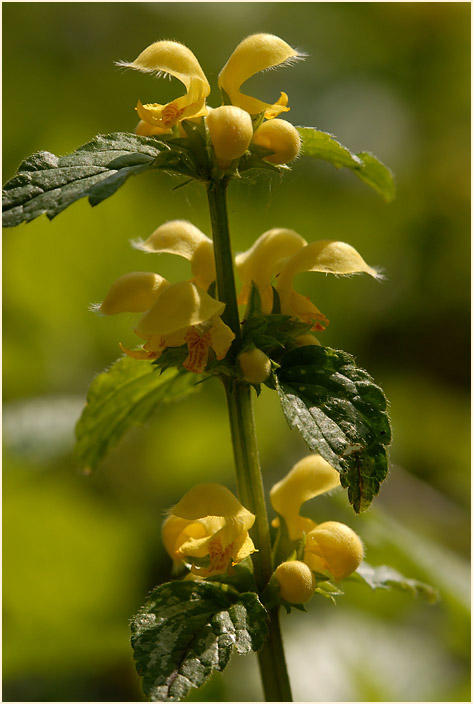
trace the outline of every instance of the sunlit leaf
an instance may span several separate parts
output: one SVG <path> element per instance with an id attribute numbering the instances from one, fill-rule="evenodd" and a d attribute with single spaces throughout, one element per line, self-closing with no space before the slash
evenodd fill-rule
<path id="1" fill-rule="evenodd" d="M 405 577 L 394 568 L 384 565 L 373 567 L 367 563 L 363 562 L 356 572 L 363 581 L 370 586 L 373 590 L 378 589 L 397 590 L 406 592 L 415 597 L 419 597 L 423 598 L 430 603 L 435 603 L 439 598 L 438 592 L 434 587 L 416 580 Z"/>
<path id="2" fill-rule="evenodd" d="M 255 593 L 251 592 L 240 594 L 208 582 L 177 581 L 164 584 L 153 590 L 144 606 L 132 621 L 132 642 L 138 673 L 143 676 L 143 690 L 152 701 L 179 701 L 187 695 L 190 689 L 200 687 L 214 671 L 223 671 L 233 651 L 244 654 L 261 648 L 267 635 L 268 614 Z"/>
<path id="3" fill-rule="evenodd" d="M 161 405 L 177 400 L 201 388 L 197 383 L 202 377 L 191 373 L 182 373 L 176 369 L 168 370 L 161 375 L 159 369 L 148 361 L 135 360 L 129 357 L 122 357 L 106 371 L 97 376 L 91 384 L 87 398 L 87 404 L 76 426 L 76 456 L 81 468 L 93 470 L 110 450 L 133 425 L 144 423 Z"/>
<path id="4" fill-rule="evenodd" d="M 349 149 L 341 144 L 333 135 L 308 127 L 297 127 L 303 141 L 302 154 L 311 157 L 328 161 L 337 167 L 345 167 L 351 169 L 362 180 L 373 188 L 388 202 L 394 199 L 396 192 L 393 174 L 382 162 L 369 152 L 352 153 Z"/>
<path id="5" fill-rule="evenodd" d="M 312 345 L 293 350 L 283 356 L 278 374 L 281 405 L 289 425 L 299 431 L 311 451 L 317 452 L 339 472 L 341 484 L 348 489 L 348 497 L 356 513 L 361 512 L 368 507 L 387 474 L 388 462 L 385 446 L 390 442 L 391 434 L 386 397 L 367 372 L 357 367 L 353 358 L 348 353 L 319 346 Z"/>
<path id="6" fill-rule="evenodd" d="M 45 150 L 33 155 L 21 163 L 17 173 L 3 188 L 3 226 L 10 227 L 30 221 L 44 213 L 51 219 L 77 200 L 87 196 L 91 205 L 96 205 L 113 194 L 131 176 L 156 168 L 187 175 L 189 170 L 186 164 L 186 151 L 174 144 L 168 144 L 155 138 L 138 136 L 131 133 L 117 133 L 98 136 L 69 155 L 59 157 Z"/>

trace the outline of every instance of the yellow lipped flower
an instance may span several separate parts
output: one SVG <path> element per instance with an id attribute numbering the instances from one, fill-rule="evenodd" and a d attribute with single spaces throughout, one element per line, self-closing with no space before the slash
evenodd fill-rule
<path id="1" fill-rule="evenodd" d="M 331 273 L 337 275 L 350 275 L 358 273 L 366 273 L 376 278 L 380 278 L 380 274 L 366 263 L 354 248 L 343 242 L 324 240 L 308 244 L 305 239 L 292 230 L 275 228 L 261 235 L 250 249 L 236 256 L 236 268 L 243 282 L 243 288 L 239 297 L 239 303 L 247 303 L 252 281 L 257 286 L 261 300 L 263 313 L 270 313 L 273 305 L 273 297 L 272 284 L 274 284 L 279 296 L 282 314 L 289 315 L 312 325 L 311 330 L 323 330 L 328 321 L 316 306 L 308 298 L 296 292 L 293 287 L 293 281 L 295 274 L 303 272 L 312 272 Z"/>
<path id="2" fill-rule="evenodd" d="M 277 275 L 287 259 L 296 253 L 306 244 L 306 240 L 293 230 L 282 228 L 274 228 L 261 235 L 247 251 L 238 254 L 235 259 L 237 273 L 243 282 L 243 286 L 238 298 L 239 303 L 246 304 L 249 298 L 252 281 L 257 287 L 261 299 L 262 313 L 270 314 L 273 306 L 273 293 L 271 285 L 276 274 Z"/>
<path id="3" fill-rule="evenodd" d="M 299 512 L 302 504 L 311 499 L 334 489 L 340 486 L 340 480 L 339 473 L 326 462 L 320 455 L 312 454 L 300 460 L 281 481 L 273 486 L 270 493 L 271 503 L 275 511 L 285 520 L 290 539 L 297 540 L 314 528 L 316 524 L 311 519 L 301 516 Z M 280 521 L 276 518 L 273 524 L 278 525 Z"/>
<path id="4" fill-rule="evenodd" d="M 214 350 L 217 360 L 224 358 L 235 336 L 231 330 L 220 318 L 226 305 L 214 299 L 192 282 L 180 282 L 171 284 L 161 277 L 145 272 L 139 272 L 132 275 L 125 275 L 114 283 L 98 311 L 107 314 L 130 312 L 145 312 L 135 327 L 136 334 L 147 342 L 141 349 L 131 350 L 120 344 L 121 348 L 128 356 L 138 359 L 158 359 L 167 347 L 179 347 L 187 343 L 188 355 L 183 364 L 187 370 L 197 373 L 202 373 L 207 365 L 210 349 Z M 157 289 L 150 290 L 153 276 L 157 277 Z"/>
<path id="5" fill-rule="evenodd" d="M 306 501 L 334 489 L 340 485 L 339 474 L 320 455 L 312 454 L 300 460 L 283 479 L 272 488 L 270 495 L 273 508 L 284 519 L 290 539 L 294 541 L 306 534 L 306 540 L 303 560 L 313 571 L 327 575 L 337 580 L 344 579 L 357 569 L 363 558 L 363 544 L 355 532 L 345 524 L 334 521 L 328 521 L 318 524 L 311 519 L 300 515 L 300 508 Z M 280 522 L 279 517 L 273 520 L 273 525 L 277 527 Z"/>
<path id="6" fill-rule="evenodd" d="M 184 220 L 173 220 L 165 223 L 156 229 L 145 241 L 137 240 L 132 243 L 135 248 L 148 253 L 168 253 L 178 255 L 190 261 L 193 277 L 192 281 L 206 291 L 210 285 L 216 278 L 214 252 L 212 240 L 191 223 Z"/>
<path id="7" fill-rule="evenodd" d="M 118 62 L 118 65 L 149 73 L 155 73 L 159 75 L 169 75 L 178 79 L 186 87 L 186 94 L 164 105 L 156 103 L 143 105 L 139 100 L 136 109 L 141 121 L 153 128 L 160 128 L 167 131 L 180 121 L 205 115 L 207 111 L 205 101 L 210 92 L 210 86 L 197 59 L 189 49 L 180 43 L 172 41 L 158 41 L 149 46 L 132 62 Z M 139 134 L 156 134 L 156 132 L 148 131 L 140 122 L 138 126 Z"/>
<path id="8" fill-rule="evenodd" d="M 248 532 L 255 522 L 255 516 L 242 506 L 235 496 L 223 485 L 215 483 L 195 485 L 171 510 L 163 525 L 162 533 L 165 549 L 174 561 L 192 563 L 196 559 L 208 558 L 208 565 L 204 566 L 192 564 L 191 572 L 201 577 L 223 574 L 232 566 L 237 564 L 256 550 Z"/>
<path id="9" fill-rule="evenodd" d="M 241 93 L 240 89 L 243 83 L 256 73 L 291 62 L 303 56 L 284 41 L 276 36 L 268 34 L 254 34 L 244 39 L 236 48 L 220 73 L 218 83 L 220 88 L 224 90 L 232 104 L 254 115 L 264 112 L 267 120 L 276 117 L 281 113 L 290 110 L 287 106 L 288 100 L 287 94 L 282 91 L 278 100 L 271 104 Z"/>

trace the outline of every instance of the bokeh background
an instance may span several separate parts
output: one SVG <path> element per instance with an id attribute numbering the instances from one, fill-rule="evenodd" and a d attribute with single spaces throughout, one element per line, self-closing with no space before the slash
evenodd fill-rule
<path id="1" fill-rule="evenodd" d="M 398 199 L 389 206 L 351 174 L 321 162 L 299 160 L 286 178 L 233 184 L 229 204 L 235 250 L 246 249 L 264 230 L 277 226 L 294 228 L 307 239 L 344 239 L 356 247 L 370 264 L 384 267 L 385 282 L 300 274 L 298 285 L 331 320 L 322 342 L 354 354 L 359 364 L 370 371 L 389 397 L 394 430 L 390 475 L 371 511 L 355 518 L 343 494 L 315 500 L 306 512 L 319 522 L 331 518 L 347 521 L 364 539 L 371 564 L 388 564 L 439 589 L 442 601 L 432 606 L 401 593 L 375 592 L 351 582 L 337 605 L 314 597 L 307 613 L 282 617 L 296 701 L 469 701 L 469 263 L 469 57 L 470 3 L 4 3 L 3 8 L 4 97 L 4 180 L 11 177 L 22 159 L 40 149 L 64 155 L 99 133 L 135 129 L 135 102 L 165 102 L 179 94 L 180 84 L 117 69 L 114 60 L 130 60 L 159 37 L 179 40 L 194 50 L 213 87 L 209 102 L 218 105 L 217 74 L 236 44 L 250 32 L 273 32 L 309 55 L 305 62 L 250 79 L 247 91 L 269 101 L 285 90 L 290 95 L 290 121 L 331 132 L 354 151 L 371 150 L 395 171 Z M 196 482 L 219 481 L 234 487 L 231 448 L 219 383 L 209 382 L 192 398 L 166 408 L 145 427 L 133 429 L 93 476 L 82 476 L 73 460 L 74 428 L 92 378 L 119 356 L 118 340 L 135 345 L 130 319 L 104 320 L 87 311 L 90 302 L 101 301 L 112 281 L 127 271 L 155 269 L 174 282 L 189 275 L 188 264 L 164 255 L 158 260 L 130 248 L 129 238 L 146 237 L 163 221 L 185 217 L 209 234 L 204 190 L 196 184 L 172 191 L 179 181 L 155 172 L 131 179 L 117 194 L 94 209 L 81 200 L 50 223 L 45 217 L 3 233 L 4 339 L 4 701 L 143 701 L 129 643 L 128 619 L 137 611 L 149 589 L 170 577 L 170 561 L 159 542 L 162 513 Z M 300 438 L 286 426 L 274 395 L 265 389 L 256 406 L 262 465 L 268 488 L 307 452 Z M 217 675 L 192 699 L 210 701 L 254 701 L 262 698 L 255 658 L 235 657 L 224 675 Z"/>

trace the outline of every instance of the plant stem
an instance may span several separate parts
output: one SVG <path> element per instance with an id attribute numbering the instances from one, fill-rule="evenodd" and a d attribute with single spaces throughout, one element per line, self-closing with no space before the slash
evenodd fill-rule
<path id="1" fill-rule="evenodd" d="M 238 492 L 242 502 L 256 517 L 254 532 L 255 536 L 255 544 L 258 550 L 253 559 L 257 586 L 261 593 L 272 575 L 272 562 L 268 520 L 258 453 L 251 394 L 251 387 L 246 383 L 225 379 L 224 384 L 226 393 L 237 477 Z"/>
<path id="2" fill-rule="evenodd" d="M 269 637 L 261 651 L 258 654 L 259 665 L 262 678 L 266 701 L 283 702 L 292 702 L 292 696 L 283 647 L 282 637 L 279 620 L 279 607 L 270 612 L 270 616 Z"/>
<path id="3" fill-rule="evenodd" d="M 257 551 L 253 556 L 253 560 L 256 583 L 260 594 L 268 582 L 273 571 L 268 517 L 266 507 L 262 477 L 259 459 L 250 385 L 233 378 L 223 377 L 230 423 L 239 497 L 244 506 L 256 516 L 255 524 L 252 534 Z M 237 343 L 241 339 L 240 324 L 236 294 L 226 199 L 227 180 L 212 180 L 207 187 L 215 255 L 218 298 L 227 305 L 222 317 L 235 333 Z M 266 701 L 292 701 L 277 610 L 270 611 L 270 623 L 268 640 L 258 655 L 260 669 Z"/>
<path id="4" fill-rule="evenodd" d="M 207 191 L 210 213 L 214 247 L 218 296 L 219 300 L 227 304 L 221 317 L 235 334 L 237 342 L 241 338 L 238 308 L 236 297 L 232 254 L 226 200 L 226 189 L 228 184 L 226 180 L 213 180 L 208 183 Z"/>

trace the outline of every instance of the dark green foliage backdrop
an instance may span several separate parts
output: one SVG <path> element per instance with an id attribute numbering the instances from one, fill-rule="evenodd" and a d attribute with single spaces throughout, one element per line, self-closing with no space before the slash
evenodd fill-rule
<path id="1" fill-rule="evenodd" d="M 177 39 L 193 49 L 213 86 L 209 104 L 217 104 L 216 76 L 234 47 L 248 32 L 273 32 L 310 55 L 304 63 L 250 79 L 248 91 L 270 100 L 284 90 L 290 95 L 290 121 L 332 132 L 353 151 L 371 150 L 397 173 L 398 199 L 389 206 L 355 177 L 323 163 L 299 161 L 285 180 L 232 184 L 230 210 L 235 250 L 243 250 L 269 227 L 291 227 L 308 239 L 342 239 L 355 246 L 369 263 L 385 268 L 386 282 L 300 274 L 298 285 L 332 321 L 321 341 L 353 354 L 383 388 L 390 400 L 394 432 L 391 473 L 373 509 L 355 518 L 343 496 L 318 499 L 308 510 L 316 521 L 337 518 L 351 524 L 364 538 L 371 563 L 387 563 L 440 589 L 443 601 L 432 607 L 401 594 L 370 593 L 353 583 L 336 608 L 321 598 L 312 600 L 308 615 L 296 614 L 284 620 L 295 698 L 301 701 L 469 701 L 468 541 L 469 481 L 469 14 L 469 3 L 7 3 L 3 5 L 4 91 L 4 180 L 12 176 L 21 160 L 39 149 L 65 155 L 98 133 L 135 129 L 135 101 L 164 102 L 178 94 L 178 84 L 116 69 L 112 61 L 132 58 L 157 38 Z M 159 528 L 164 510 L 199 480 L 233 483 L 230 441 L 223 412 L 224 397 L 217 383 L 206 383 L 200 393 L 167 408 L 145 428 L 135 428 L 92 477 L 80 476 L 72 459 L 73 430 L 92 378 L 119 355 L 118 341 L 133 345 L 132 320 L 102 320 L 88 311 L 88 304 L 102 299 L 113 279 L 130 270 L 156 270 L 174 282 L 189 275 L 188 264 L 164 255 L 159 259 L 130 249 L 129 238 L 146 237 L 166 219 L 187 218 L 209 235 L 204 193 L 197 185 L 170 191 L 180 181 L 151 172 L 131 180 L 114 197 L 93 209 L 82 200 L 50 223 L 44 217 L 4 233 L 4 699 L 12 701 L 126 701 L 142 699 L 132 663 L 128 623 L 150 588 L 169 577 L 170 564 L 159 542 Z M 299 437 L 287 427 L 274 394 L 265 390 L 257 406 L 262 461 L 268 489 L 307 451 Z M 204 700 L 257 700 L 262 696 L 252 655 L 236 660 L 224 676 L 216 675 L 200 695 Z"/>

